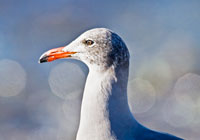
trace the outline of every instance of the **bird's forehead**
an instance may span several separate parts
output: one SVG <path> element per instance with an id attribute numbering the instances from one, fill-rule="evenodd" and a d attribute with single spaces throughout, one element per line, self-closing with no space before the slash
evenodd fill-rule
<path id="1" fill-rule="evenodd" d="M 94 28 L 96 29 L 92 29 L 85 32 L 79 37 L 82 38 L 86 38 L 97 39 L 106 38 L 109 32 L 110 31 L 104 28 Z"/>

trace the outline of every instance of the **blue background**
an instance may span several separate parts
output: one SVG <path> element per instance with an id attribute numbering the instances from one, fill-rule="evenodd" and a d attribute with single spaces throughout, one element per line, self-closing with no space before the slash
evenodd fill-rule
<path id="1" fill-rule="evenodd" d="M 154 0 L 112 0 L 108 1 L 104 0 L 100 1 L 94 0 L 26 0 L 0 0 L 0 107 L 0 140 L 58 140 L 65 139 L 74 140 L 78 126 L 80 106 L 81 102 L 82 92 L 88 70 L 86 66 L 80 62 L 71 60 L 61 60 L 50 63 L 38 64 L 38 60 L 41 54 L 50 49 L 68 44 L 83 32 L 89 29 L 99 27 L 106 27 L 118 33 L 125 41 L 129 49 L 131 56 L 131 61 L 129 83 L 129 98 L 131 109 L 135 117 L 139 122 L 148 127 L 155 130 L 171 133 L 186 139 L 197 140 L 200 136 L 199 132 L 200 128 L 200 51 L 200 1 L 196 0 L 164 0 L 160 1 Z"/>

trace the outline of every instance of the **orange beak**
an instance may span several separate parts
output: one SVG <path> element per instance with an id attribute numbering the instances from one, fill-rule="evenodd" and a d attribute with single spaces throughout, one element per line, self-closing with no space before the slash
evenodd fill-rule
<path id="1" fill-rule="evenodd" d="M 40 57 L 39 62 L 40 63 L 49 62 L 53 61 L 57 59 L 68 58 L 66 57 L 71 57 L 71 55 L 77 53 L 75 52 L 64 52 L 63 49 L 65 47 L 61 47 L 53 49 L 52 49 L 46 52 Z"/>

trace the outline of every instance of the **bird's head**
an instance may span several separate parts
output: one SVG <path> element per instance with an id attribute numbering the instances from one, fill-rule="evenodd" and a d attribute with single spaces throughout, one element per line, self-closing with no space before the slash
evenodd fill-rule
<path id="1" fill-rule="evenodd" d="M 39 62 L 40 63 L 53 61 L 57 59 L 61 59 L 68 58 L 77 59 L 85 63 L 88 67 L 93 66 L 102 67 L 106 68 L 112 65 L 119 65 L 129 60 L 129 53 L 127 48 L 125 44 L 121 38 L 115 33 L 105 28 L 96 28 L 87 31 L 82 34 L 76 39 L 66 46 L 53 49 L 50 50 L 46 52 L 40 57 Z"/>

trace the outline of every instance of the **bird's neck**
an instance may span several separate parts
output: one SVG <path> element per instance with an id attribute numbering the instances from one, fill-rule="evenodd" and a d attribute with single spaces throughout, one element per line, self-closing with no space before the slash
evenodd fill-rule
<path id="1" fill-rule="evenodd" d="M 85 140 L 85 139 L 89 140 L 99 136 L 100 139 L 94 139 L 97 140 L 105 139 L 110 140 L 115 140 L 115 137 L 122 137 L 128 135 L 129 131 L 128 129 L 132 127 L 136 127 L 137 123 L 134 119 L 131 114 L 128 106 L 127 95 L 128 68 L 128 63 L 123 66 L 116 67 L 112 66 L 105 70 L 101 71 L 90 69 L 89 75 L 88 75 L 85 87 L 82 103 L 80 124 L 77 136 L 78 140 L 80 139 Z"/>

